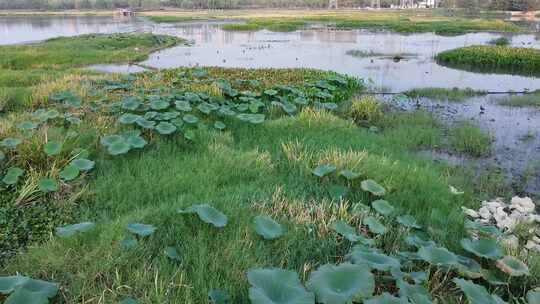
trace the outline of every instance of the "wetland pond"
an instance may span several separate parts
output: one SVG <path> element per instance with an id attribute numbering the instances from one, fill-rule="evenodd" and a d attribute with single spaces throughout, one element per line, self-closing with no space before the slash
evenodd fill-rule
<path id="1" fill-rule="evenodd" d="M 540 90 L 540 78 L 514 75 L 479 73 L 460 70 L 442 66 L 435 62 L 434 57 L 439 52 L 465 46 L 483 44 L 503 36 L 509 38 L 512 46 L 540 48 L 536 33 L 507 34 L 482 32 L 450 37 L 436 35 L 432 33 L 402 34 L 385 31 L 355 30 L 333 30 L 314 24 L 303 30 L 284 33 L 264 30 L 253 32 L 231 32 L 220 29 L 224 22 L 212 21 L 160 24 L 153 23 L 141 18 L 121 18 L 88 16 L 72 17 L 0 17 L 0 44 L 28 43 L 59 36 L 71 36 L 90 33 L 145 32 L 174 35 L 191 41 L 189 46 L 179 46 L 156 52 L 140 65 L 96 65 L 93 69 L 109 72 L 136 72 L 144 70 L 141 66 L 156 68 L 211 66 L 255 68 L 287 68 L 301 67 L 335 71 L 365 79 L 373 90 L 387 92 L 402 92 L 410 89 L 431 87 L 446 88 L 466 88 L 494 92 Z M 480 159 L 471 159 L 434 151 L 424 151 L 423 156 L 433 157 L 468 167 L 483 169 L 494 166 L 500 168 L 513 183 L 527 178 L 526 184 L 520 186 L 524 192 L 540 195 L 540 112 L 538 107 L 520 108 L 511 108 L 497 104 L 497 95 L 481 96 L 458 102 L 430 99 L 415 100 L 403 98 L 386 98 L 387 101 L 405 110 L 419 108 L 432 112 L 449 126 L 456 121 L 473 120 L 493 137 L 491 155 Z"/>

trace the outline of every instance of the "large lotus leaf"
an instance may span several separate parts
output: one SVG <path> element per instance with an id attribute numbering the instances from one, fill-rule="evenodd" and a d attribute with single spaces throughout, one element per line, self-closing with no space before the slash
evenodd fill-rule
<path id="1" fill-rule="evenodd" d="M 40 294 L 48 298 L 52 298 L 57 294 L 58 290 L 58 284 L 41 280 L 33 279 L 27 277 L 21 276 L 9 276 L 5 277 L 0 277 L 0 293 L 6 295 L 14 292 L 19 289 L 24 289 L 35 294 Z"/>
<path id="2" fill-rule="evenodd" d="M 160 99 L 156 100 L 152 100 L 150 103 L 150 108 L 154 110 L 162 110 L 167 109 L 170 105 L 170 103 L 164 100 Z"/>
<path id="3" fill-rule="evenodd" d="M 472 253 L 480 257 L 496 260 L 502 258 L 503 254 L 502 248 L 501 248 L 496 240 L 492 239 L 481 238 L 477 240 L 465 239 L 461 240 L 461 244 L 463 248 L 467 251 Z"/>
<path id="4" fill-rule="evenodd" d="M 397 222 L 402 225 L 409 228 L 421 229 L 422 227 L 423 226 L 419 225 L 414 217 L 410 215 L 403 215 L 397 217 Z"/>
<path id="5" fill-rule="evenodd" d="M 377 200 L 371 203 L 372 207 L 372 208 L 380 214 L 386 216 L 387 216 L 393 213 L 395 209 L 388 201 L 384 200 Z"/>
<path id="6" fill-rule="evenodd" d="M 114 142 L 107 147 L 107 150 L 110 155 L 114 155 L 114 156 L 118 155 L 125 154 L 130 151 L 131 147 L 131 146 L 123 137 L 122 139 Z"/>
<path id="7" fill-rule="evenodd" d="M 216 227 L 220 228 L 225 227 L 228 221 L 226 215 L 214 208 L 207 204 L 202 204 L 200 205 L 194 205 L 190 207 L 184 211 L 180 210 L 177 212 L 182 213 L 196 213 L 203 222 L 211 224 Z"/>
<path id="8" fill-rule="evenodd" d="M 506 256 L 500 260 L 497 261 L 496 266 L 502 271 L 511 276 L 518 276 L 529 275 L 529 271 L 528 266 L 521 261 L 511 256 Z"/>
<path id="9" fill-rule="evenodd" d="M 495 226 L 489 225 L 485 225 L 476 221 L 466 220 L 465 223 L 465 228 L 476 231 L 482 234 L 492 236 L 501 236 L 503 233 Z"/>
<path id="10" fill-rule="evenodd" d="M 331 226 L 331 228 L 346 239 L 350 241 L 351 242 L 357 242 L 359 237 L 355 229 L 342 220 L 336 220 L 338 221 L 333 222 Z"/>
<path id="11" fill-rule="evenodd" d="M 21 169 L 17 167 L 10 167 L 7 171 L 6 175 L 3 177 L 2 182 L 8 185 L 13 185 L 17 183 L 20 176 L 21 176 L 24 174 L 24 170 Z"/>
<path id="12" fill-rule="evenodd" d="M 244 114 L 238 114 L 237 117 L 239 119 L 242 121 L 248 122 L 254 124 L 259 124 L 264 122 L 265 120 L 265 115 L 263 114 L 246 114 L 242 113 Z"/>
<path id="13" fill-rule="evenodd" d="M 211 304 L 229 304 L 230 302 L 230 298 L 227 293 L 219 289 L 212 289 L 208 294 L 209 299 Z"/>
<path id="14" fill-rule="evenodd" d="M 253 304 L 315 304 L 314 295 L 306 290 L 301 284 L 297 274 L 295 272 L 281 269 L 274 268 L 272 269 L 255 269 L 249 270 L 247 274 L 248 280 L 252 287 L 249 290 L 249 298 Z"/>
<path id="15" fill-rule="evenodd" d="M 278 94 L 278 91 L 273 89 L 268 89 L 263 92 L 263 93 L 269 96 L 274 96 Z"/>
<path id="16" fill-rule="evenodd" d="M 174 111 L 170 111 L 162 113 L 161 112 L 161 116 L 162 120 L 171 120 L 176 118 L 180 116 L 180 113 L 177 111 L 176 111 L 172 110 Z"/>
<path id="17" fill-rule="evenodd" d="M 166 122 L 160 122 L 156 127 L 157 132 L 163 135 L 168 135 L 173 133 L 177 130 L 176 126 L 170 123 Z"/>
<path id="18" fill-rule="evenodd" d="M 192 108 L 189 102 L 188 101 L 180 100 L 178 101 L 176 101 L 175 104 L 176 109 L 180 111 L 188 112 L 192 111 Z"/>
<path id="19" fill-rule="evenodd" d="M 327 190 L 330 196 L 333 200 L 340 201 L 344 199 L 347 194 L 348 194 L 349 190 L 348 188 L 340 185 L 330 185 Z"/>
<path id="20" fill-rule="evenodd" d="M 129 298 L 125 298 L 118 303 L 120 304 L 138 304 L 139 302 L 135 299 L 131 297 L 127 297 Z"/>
<path id="21" fill-rule="evenodd" d="M 216 121 L 214 124 L 214 128 L 218 130 L 223 130 L 227 127 L 226 126 L 223 122 L 220 121 Z"/>
<path id="22" fill-rule="evenodd" d="M 165 256 L 166 256 L 170 259 L 177 261 L 181 261 L 181 258 L 175 247 L 169 246 L 165 248 L 164 251 Z"/>
<path id="23" fill-rule="evenodd" d="M 367 267 L 345 263 L 337 266 L 328 264 L 320 267 L 312 273 L 306 287 L 311 291 L 315 293 L 317 303 L 330 304 L 344 304 L 348 303 L 353 299 L 364 298 L 372 296 L 375 288 L 374 276 Z"/>
<path id="24" fill-rule="evenodd" d="M 147 145 L 147 141 L 145 139 L 138 135 L 131 135 L 125 137 L 125 141 L 133 148 L 142 148 Z"/>
<path id="25" fill-rule="evenodd" d="M 42 294 L 33 292 L 23 288 L 16 289 L 5 301 L 4 304 L 48 304 L 49 302 L 48 298 Z"/>
<path id="26" fill-rule="evenodd" d="M 28 131 L 36 129 L 38 126 L 39 125 L 31 121 L 25 121 L 20 123 L 17 126 L 17 128 L 24 131 Z"/>
<path id="27" fill-rule="evenodd" d="M 198 123 L 199 119 L 199 118 L 191 114 L 187 114 L 183 116 L 184 123 L 185 122 L 189 124 L 194 124 Z"/>
<path id="28" fill-rule="evenodd" d="M 44 145 L 44 152 L 49 156 L 59 155 L 62 149 L 62 143 L 54 141 L 50 141 Z"/>
<path id="29" fill-rule="evenodd" d="M 431 247 L 421 247 L 418 252 L 418 256 L 423 260 L 432 264 L 437 265 L 458 265 L 458 256 L 446 249 L 447 248 L 430 246 Z"/>
<path id="30" fill-rule="evenodd" d="M 324 164 L 316 167 L 312 172 L 315 176 L 321 177 L 321 178 L 330 174 L 336 171 L 336 167 L 333 165 L 328 164 Z"/>
<path id="31" fill-rule="evenodd" d="M 70 164 L 65 167 L 64 168 L 60 173 L 59 175 L 60 177 L 61 178 L 66 181 L 70 181 L 78 177 L 80 173 L 80 170 L 75 166 Z"/>
<path id="32" fill-rule="evenodd" d="M 141 118 L 141 117 L 142 116 L 129 113 L 128 113 L 121 115 L 118 120 L 121 124 L 132 124 L 136 122 L 137 120 Z"/>
<path id="33" fill-rule="evenodd" d="M 151 121 L 141 117 L 142 118 L 137 119 L 136 122 L 137 125 L 145 129 L 152 129 L 154 128 L 156 123 L 153 121 Z"/>
<path id="34" fill-rule="evenodd" d="M 354 180 L 360 177 L 361 175 L 361 174 L 354 172 L 350 170 L 343 170 L 339 172 L 339 176 L 343 177 L 349 181 Z"/>
<path id="35" fill-rule="evenodd" d="M 381 235 L 385 233 L 386 233 L 387 229 L 380 221 L 373 217 L 369 216 L 363 219 L 363 224 L 367 225 L 370 231 L 375 234 Z"/>
<path id="36" fill-rule="evenodd" d="M 394 268 L 400 268 L 401 264 L 398 259 L 391 257 L 373 250 L 365 250 L 359 247 L 355 247 L 347 257 L 352 263 L 361 265 L 365 265 L 371 268 L 376 269 L 382 271 L 388 271 Z"/>
<path id="37" fill-rule="evenodd" d="M 113 144 L 117 142 L 125 140 L 124 139 L 124 137 L 120 135 L 107 135 L 109 136 L 105 136 L 100 139 L 100 142 L 103 146 L 108 147 Z"/>
<path id="38" fill-rule="evenodd" d="M 283 234 L 283 230 L 282 226 L 271 218 L 267 216 L 262 215 L 254 217 L 254 225 L 255 231 L 265 239 L 269 240 L 278 238 Z"/>
<path id="39" fill-rule="evenodd" d="M 153 225 L 149 225 L 138 223 L 131 223 L 127 225 L 127 230 L 132 233 L 141 237 L 145 237 L 149 236 L 154 233 L 156 229 Z"/>
<path id="40" fill-rule="evenodd" d="M 473 279 L 477 279 L 483 277 L 482 269 L 480 264 L 473 259 L 468 257 L 458 255 L 458 264 L 459 262 L 458 270 L 459 274 L 465 277 L 467 277 Z"/>
<path id="41" fill-rule="evenodd" d="M 0 146 L 7 148 L 13 149 L 17 147 L 18 145 L 22 143 L 22 140 L 17 138 L 6 138 L 1 141 L 0 142 Z"/>
<path id="42" fill-rule="evenodd" d="M 138 243 L 137 239 L 131 235 L 124 238 L 124 239 L 120 241 L 120 245 L 123 250 L 128 250 L 135 247 Z"/>
<path id="43" fill-rule="evenodd" d="M 72 161 L 71 164 L 72 165 L 78 168 L 79 170 L 84 171 L 88 171 L 94 168 L 95 162 L 84 158 L 77 158 Z"/>
<path id="44" fill-rule="evenodd" d="M 417 304 L 428 304 L 432 303 L 431 296 L 425 287 L 418 285 L 412 285 L 402 280 L 397 280 L 397 286 L 399 289 L 399 296 L 402 298 L 408 298 L 412 303 Z"/>
<path id="45" fill-rule="evenodd" d="M 95 223 L 91 222 L 83 222 L 79 223 L 62 227 L 57 227 L 56 230 L 56 235 L 62 237 L 68 237 L 76 234 L 79 233 L 88 231 L 95 227 Z"/>
<path id="46" fill-rule="evenodd" d="M 538 290 L 531 290 L 526 294 L 526 298 L 528 302 L 528 304 L 540 304 L 540 289 L 536 289 Z"/>
<path id="47" fill-rule="evenodd" d="M 382 295 L 369 299 L 363 302 L 365 304 L 406 304 L 410 303 L 405 299 L 399 298 L 393 296 L 388 293 L 383 293 Z"/>
<path id="48" fill-rule="evenodd" d="M 405 241 L 408 245 L 413 246 L 418 248 L 423 247 L 427 247 L 436 246 L 436 244 L 434 241 L 430 240 L 425 236 L 421 233 L 414 233 L 412 234 L 411 234 L 405 238 Z"/>
<path id="49" fill-rule="evenodd" d="M 38 182 L 38 186 L 39 190 L 46 193 L 50 192 L 54 192 L 58 190 L 58 184 L 55 180 L 48 178 L 43 178 Z"/>
<path id="50" fill-rule="evenodd" d="M 369 192 L 374 195 L 377 196 L 381 196 L 385 195 L 386 191 L 385 188 L 373 180 L 369 179 L 361 182 L 361 187 L 363 191 Z"/>
<path id="51" fill-rule="evenodd" d="M 506 303 L 501 300 L 498 296 L 489 294 L 484 286 L 479 285 L 475 284 L 471 281 L 467 280 L 456 278 L 452 281 L 463 291 L 470 303 L 479 304 L 491 304 Z"/>
<path id="52" fill-rule="evenodd" d="M 141 104 L 141 102 L 135 97 L 128 97 L 124 99 L 121 104 L 122 109 L 129 110 L 136 110 Z"/>

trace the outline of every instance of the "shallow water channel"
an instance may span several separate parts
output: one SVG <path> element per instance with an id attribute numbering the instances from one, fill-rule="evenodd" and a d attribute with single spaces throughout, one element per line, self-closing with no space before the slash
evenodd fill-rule
<path id="1" fill-rule="evenodd" d="M 319 25 L 313 25 L 303 30 L 287 33 L 277 33 L 264 30 L 255 32 L 228 32 L 221 29 L 223 22 L 193 22 L 174 24 L 156 24 L 141 18 L 123 18 L 82 16 L 81 17 L 0 17 L 0 44 L 15 44 L 32 42 L 59 36 L 71 36 L 90 33 L 145 32 L 175 35 L 191 41 L 190 46 L 177 46 L 153 54 L 140 65 L 155 68 L 210 66 L 264 68 L 302 67 L 336 71 L 365 79 L 373 90 L 385 92 L 401 92 L 409 89 L 426 87 L 467 88 L 496 92 L 533 90 L 540 89 L 540 78 L 511 75 L 477 73 L 439 66 L 432 58 L 438 53 L 445 50 L 476 44 L 484 44 L 495 38 L 505 36 L 511 39 L 512 45 L 540 48 L 540 40 L 536 39 L 538 33 L 509 34 L 491 33 L 473 33 L 452 37 L 439 36 L 432 33 L 410 34 L 401 34 L 384 31 L 352 30 L 331 30 Z M 532 108 L 510 108 L 497 104 L 495 95 L 470 99 L 461 103 L 424 99 L 420 101 L 400 98 L 391 102 L 406 110 L 420 108 L 433 112 L 449 126 L 456 121 L 467 119 L 477 121 L 482 128 L 490 132 L 494 139 L 491 156 L 481 159 L 474 159 L 432 151 L 423 152 L 428 156 L 473 168 L 500 167 L 509 179 L 515 182 L 527 177 L 526 185 L 521 185 L 525 192 L 540 195 L 540 110 Z M 109 72 L 137 72 L 144 69 L 136 65 L 96 65 L 93 69 Z M 404 58 L 395 60 L 397 54 Z M 352 51 L 362 56 L 353 56 Z"/>

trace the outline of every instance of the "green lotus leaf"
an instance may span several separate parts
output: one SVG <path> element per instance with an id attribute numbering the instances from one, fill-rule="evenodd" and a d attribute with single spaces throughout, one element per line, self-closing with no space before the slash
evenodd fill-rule
<path id="1" fill-rule="evenodd" d="M 48 304 L 49 302 L 48 298 L 42 294 L 33 292 L 23 288 L 16 289 L 5 301 L 4 304 Z"/>
<path id="2" fill-rule="evenodd" d="M 372 194 L 376 196 L 381 196 L 385 195 L 386 191 L 384 187 L 383 187 L 373 180 L 369 179 L 361 182 L 361 189 Z"/>
<path id="3" fill-rule="evenodd" d="M 400 298 L 405 299 L 409 299 L 411 303 L 418 304 L 432 304 L 431 296 L 426 288 L 420 285 L 412 285 L 402 280 L 397 280 L 397 286 L 399 289 L 399 294 Z"/>
<path id="4" fill-rule="evenodd" d="M 103 146 L 108 147 L 113 144 L 113 143 L 118 142 L 125 140 L 123 136 L 119 135 L 109 135 L 101 138 L 100 142 Z"/>
<path id="5" fill-rule="evenodd" d="M 531 290 L 527 292 L 526 297 L 528 304 L 540 304 L 540 289 L 536 289 L 538 290 Z"/>
<path id="6" fill-rule="evenodd" d="M 458 255 L 458 264 L 459 262 L 458 270 L 459 274 L 465 277 L 467 277 L 473 279 L 477 279 L 483 277 L 482 269 L 480 264 L 473 259 L 468 257 Z"/>
<path id="7" fill-rule="evenodd" d="M 159 133 L 163 135 L 168 135 L 173 133 L 177 130 L 176 126 L 170 123 L 166 122 L 160 122 L 155 128 L 158 132 Z"/>
<path id="8" fill-rule="evenodd" d="M 351 213 L 357 215 L 364 215 L 370 212 L 371 208 L 370 206 L 360 203 L 355 203 L 352 208 Z"/>
<path id="9" fill-rule="evenodd" d="M 456 278 L 452 281 L 463 291 L 470 303 L 479 304 L 489 304 L 506 303 L 501 300 L 498 296 L 489 294 L 484 286 L 479 285 L 475 284 L 471 281 L 466 280 L 462 279 Z"/>
<path id="10" fill-rule="evenodd" d="M 226 126 L 223 122 L 220 121 L 216 121 L 214 124 L 214 128 L 218 130 L 223 130 L 227 127 Z"/>
<path id="11" fill-rule="evenodd" d="M 411 234 L 405 238 L 405 241 L 408 245 L 419 248 L 422 247 L 429 247 L 436 246 L 436 243 L 419 233 L 414 233 L 412 234 Z"/>
<path id="12" fill-rule="evenodd" d="M 361 174 L 354 172 L 350 170 L 343 170 L 339 172 L 339 176 L 343 177 L 349 181 L 354 180 L 360 177 L 361 175 Z"/>
<path id="13" fill-rule="evenodd" d="M 322 103 L 320 104 L 322 108 L 328 110 L 332 111 L 337 109 L 338 107 L 339 106 L 335 103 Z M 331 95 L 330 96 L 331 98 Z"/>
<path id="14" fill-rule="evenodd" d="M 419 229 L 423 228 L 421 227 L 423 226 L 419 225 L 414 217 L 410 215 L 403 215 L 396 218 L 397 222 L 403 226 L 410 228 Z"/>
<path id="15" fill-rule="evenodd" d="M 135 97 L 128 97 L 122 101 L 121 105 L 122 109 L 135 111 L 134 110 L 138 109 L 141 104 L 141 102 Z"/>
<path id="16" fill-rule="evenodd" d="M 191 114 L 187 114 L 183 116 L 184 123 L 185 122 L 190 124 L 194 124 L 198 123 L 199 119 L 199 118 Z"/>
<path id="17" fill-rule="evenodd" d="M 60 177 L 61 178 L 66 181 L 70 181 L 78 177 L 80 173 L 80 171 L 76 166 L 69 164 L 71 165 L 68 165 L 61 171 L 59 175 Z"/>
<path id="18" fill-rule="evenodd" d="M 132 124 L 136 122 L 137 120 L 141 118 L 141 117 L 142 116 L 129 113 L 128 113 L 121 115 L 118 120 L 121 124 Z"/>
<path id="19" fill-rule="evenodd" d="M 77 108 L 81 106 L 82 102 L 82 101 L 81 97 L 77 96 L 71 96 L 64 101 L 64 105 L 69 108 Z"/>
<path id="20" fill-rule="evenodd" d="M 175 247 L 169 246 L 165 248 L 164 251 L 165 256 L 166 256 L 170 259 L 177 261 L 181 261 L 181 258 L 177 251 Z"/>
<path id="21" fill-rule="evenodd" d="M 164 100 L 154 100 L 150 102 L 150 108 L 154 110 L 162 110 L 167 109 L 170 105 L 170 103 Z"/>
<path id="22" fill-rule="evenodd" d="M 44 145 L 44 152 L 49 156 L 54 156 L 60 154 L 60 153 L 62 149 L 62 143 L 54 141 L 50 141 Z"/>
<path id="23" fill-rule="evenodd" d="M 188 92 L 184 94 L 184 98 L 188 101 L 192 103 L 197 103 L 201 102 L 201 100 L 200 96 L 195 93 L 189 92 Z"/>
<path id="24" fill-rule="evenodd" d="M 342 220 L 337 220 L 332 223 L 330 227 L 337 233 L 345 238 L 351 242 L 357 242 L 359 237 L 355 229 Z"/>
<path id="25" fill-rule="evenodd" d="M 95 227 L 95 223 L 91 222 L 83 222 L 75 224 L 61 227 L 57 227 L 56 230 L 56 235 L 60 237 L 69 237 L 75 235 L 75 234 L 85 232 L 90 230 Z"/>
<path id="26" fill-rule="evenodd" d="M 201 112 L 208 115 L 209 114 L 214 110 L 217 108 L 212 105 L 205 102 L 206 103 L 202 103 L 197 106 L 197 109 Z"/>
<path id="27" fill-rule="evenodd" d="M 141 117 L 142 118 L 140 118 L 136 120 L 136 124 L 145 129 L 152 129 L 154 128 L 156 123 L 153 121 L 151 121 Z"/>
<path id="28" fill-rule="evenodd" d="M 139 302 L 135 299 L 131 297 L 127 297 L 129 298 L 125 298 L 118 303 L 120 304 L 138 304 Z"/>
<path id="29" fill-rule="evenodd" d="M 321 177 L 321 178 L 336 171 L 336 167 L 333 165 L 328 164 L 324 164 L 316 167 L 312 172 L 315 176 Z"/>
<path id="30" fill-rule="evenodd" d="M 265 115 L 263 114 L 251 114 L 248 121 L 253 124 L 260 124 L 264 122 L 265 120 Z"/>
<path id="31" fill-rule="evenodd" d="M 135 247 L 138 243 L 137 239 L 132 236 L 127 236 L 122 240 L 120 241 L 120 245 L 123 250 L 128 250 Z"/>
<path id="32" fill-rule="evenodd" d="M 423 260 L 431 264 L 438 265 L 443 265 L 450 266 L 459 264 L 458 257 L 453 253 L 442 247 L 437 247 L 432 246 L 428 247 L 421 247 L 418 252 L 418 256 Z"/>
<path id="33" fill-rule="evenodd" d="M 212 289 L 208 294 L 209 299 L 211 304 L 229 304 L 230 302 L 230 297 L 223 291 L 219 289 Z"/>
<path id="34" fill-rule="evenodd" d="M 372 207 L 372 208 L 380 214 L 384 216 L 387 216 L 391 214 L 395 211 L 395 209 L 388 201 L 384 200 L 377 200 L 371 203 Z"/>
<path id="35" fill-rule="evenodd" d="M 84 171 L 88 171 L 94 168 L 95 162 L 87 159 L 85 158 L 77 158 L 72 161 L 71 164 L 72 165 L 78 168 L 79 170 Z"/>
<path id="36" fill-rule="evenodd" d="M 39 190 L 46 193 L 50 192 L 54 192 L 58 190 L 58 185 L 56 181 L 52 179 L 48 178 L 43 178 L 38 182 L 38 186 Z"/>
<path id="37" fill-rule="evenodd" d="M 13 185 L 17 183 L 19 178 L 24 174 L 24 170 L 21 169 L 17 167 L 10 167 L 7 171 L 6 175 L 3 177 L 2 182 L 8 185 Z"/>
<path id="38" fill-rule="evenodd" d="M 380 221 L 373 217 L 369 216 L 363 219 L 363 224 L 368 226 L 369 229 L 372 233 L 380 235 L 386 233 L 387 229 Z"/>
<path id="39" fill-rule="evenodd" d="M 505 256 L 505 257 L 497 261 L 496 266 L 502 271 L 507 274 L 511 276 L 520 276 L 529 275 L 529 270 L 526 264 L 512 256 Z"/>
<path id="40" fill-rule="evenodd" d="M 26 122 L 19 123 L 17 126 L 17 128 L 24 131 L 28 131 L 36 129 L 38 126 L 39 125 L 31 121 L 24 121 Z"/>
<path id="41" fill-rule="evenodd" d="M 394 268 L 400 268 L 401 264 L 399 260 L 395 258 L 386 255 L 372 250 L 366 250 L 361 247 L 357 247 L 355 246 L 351 252 L 347 257 L 353 264 L 364 265 L 377 270 L 384 271 L 388 271 Z"/>
<path id="42" fill-rule="evenodd" d="M 480 257 L 495 260 L 502 258 L 503 254 L 502 248 L 501 248 L 496 240 L 484 238 L 481 238 L 477 240 L 465 239 L 461 240 L 461 244 L 463 248 L 467 251 L 472 253 Z"/>
<path id="43" fill-rule="evenodd" d="M 274 96 L 278 94 L 278 91 L 273 89 L 268 89 L 264 91 L 264 95 L 265 94 L 269 96 Z"/>
<path id="44" fill-rule="evenodd" d="M 70 154 L 73 158 L 80 159 L 84 159 L 89 157 L 89 153 L 88 150 L 80 148 L 74 148 Z"/>
<path id="45" fill-rule="evenodd" d="M 247 274 L 248 280 L 252 287 L 249 290 L 249 298 L 252 304 L 314 304 L 315 302 L 314 295 L 306 290 L 301 284 L 297 274 L 295 272 L 281 269 L 274 268 L 272 269 L 250 269 Z"/>
<path id="46" fill-rule="evenodd" d="M 281 225 L 268 216 L 262 215 L 254 217 L 254 225 L 255 231 L 265 239 L 270 240 L 275 239 L 283 235 L 283 229 Z"/>
<path id="47" fill-rule="evenodd" d="M 333 200 L 340 201 L 344 199 L 347 194 L 348 194 L 349 190 L 348 188 L 340 185 L 330 185 L 327 190 L 330 196 Z"/>
<path id="48" fill-rule="evenodd" d="M 199 205 L 194 205 L 188 208 L 184 211 L 182 210 L 178 210 L 179 213 L 196 213 L 203 222 L 207 223 L 219 228 L 225 227 L 228 221 L 226 215 L 225 215 L 216 209 L 207 204 L 201 204 Z"/>
<path id="49" fill-rule="evenodd" d="M 405 299 L 395 297 L 386 292 L 381 295 L 376 297 L 374 297 L 363 302 L 365 304 L 408 304 L 409 302 Z"/>
<path id="50" fill-rule="evenodd" d="M 347 304 L 354 299 L 372 297 L 375 287 L 374 276 L 367 267 L 344 263 L 336 266 L 327 264 L 320 267 L 312 273 L 306 287 L 315 294 L 317 303 L 330 304 Z"/>
<path id="51" fill-rule="evenodd" d="M 130 151 L 131 147 L 131 146 L 126 140 L 122 138 L 122 140 L 114 142 L 107 147 L 107 150 L 110 155 L 114 155 L 114 156 L 118 155 L 125 154 Z"/>
<path id="52" fill-rule="evenodd" d="M 35 297 L 43 296 L 47 298 L 51 298 L 55 296 L 58 291 L 58 285 L 59 284 L 30 278 L 22 276 L 7 276 L 5 277 L 0 277 L 0 293 L 5 295 L 13 293 L 21 289 L 32 293 Z M 27 303 L 26 301 L 21 303 Z"/>
<path id="53" fill-rule="evenodd" d="M 141 237 L 146 237 L 151 235 L 155 232 L 156 228 L 152 225 L 148 225 L 139 223 L 131 223 L 127 225 L 126 229 L 130 232 Z"/>
<path id="54" fill-rule="evenodd" d="M 153 120 L 157 118 L 160 114 L 159 112 L 153 111 L 150 111 L 146 112 L 142 118 L 146 119 L 147 120 Z"/>
<path id="55" fill-rule="evenodd" d="M 489 225 L 485 225 L 481 223 L 469 220 L 465 220 L 465 228 L 470 229 L 468 230 L 473 230 L 485 235 L 496 236 L 501 236 L 503 233 L 495 226 Z"/>
<path id="56" fill-rule="evenodd" d="M 287 103 L 283 103 L 282 108 L 284 112 L 291 115 L 297 112 L 298 111 L 297 107 L 293 104 L 286 102 Z"/>
<path id="57" fill-rule="evenodd" d="M 175 102 L 175 107 L 180 111 L 188 112 L 192 111 L 192 109 L 191 105 L 188 101 L 180 100 Z"/>
<path id="58" fill-rule="evenodd" d="M 22 140 L 17 138 L 6 138 L 1 141 L 0 142 L 0 146 L 7 148 L 14 149 L 20 144 L 22 143 Z"/>
<path id="59" fill-rule="evenodd" d="M 66 121 L 67 121 L 72 124 L 77 125 L 81 124 L 82 122 L 82 120 L 80 118 L 71 116 L 70 117 L 66 117 Z"/>
<path id="60" fill-rule="evenodd" d="M 132 135 L 125 137 L 125 141 L 133 148 L 142 148 L 146 146 L 147 145 L 147 141 L 145 139 L 138 135 Z"/>

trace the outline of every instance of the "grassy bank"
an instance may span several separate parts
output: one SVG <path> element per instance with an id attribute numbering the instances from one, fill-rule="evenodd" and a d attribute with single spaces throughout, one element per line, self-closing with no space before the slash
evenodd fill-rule
<path id="1" fill-rule="evenodd" d="M 497 100 L 497 104 L 498 103 L 505 106 L 518 107 L 540 107 L 540 92 L 535 92 L 528 94 L 516 95 L 512 95 L 506 96 Z"/>
<path id="2" fill-rule="evenodd" d="M 469 88 L 465 89 L 460 89 L 456 88 L 452 89 L 440 88 L 417 88 L 419 89 L 414 89 L 404 92 L 405 95 L 412 98 L 425 98 L 442 100 L 457 101 L 463 101 L 468 98 L 476 96 L 481 96 L 486 94 L 486 92 L 474 90 Z"/>
<path id="3" fill-rule="evenodd" d="M 489 72 L 502 73 L 508 73 L 528 75 L 536 75 L 540 74 L 540 50 L 532 48 L 520 48 L 510 47 L 481 45 L 483 46 L 473 46 L 454 49 L 437 54 L 436 60 L 441 64 L 468 70 Z"/>

